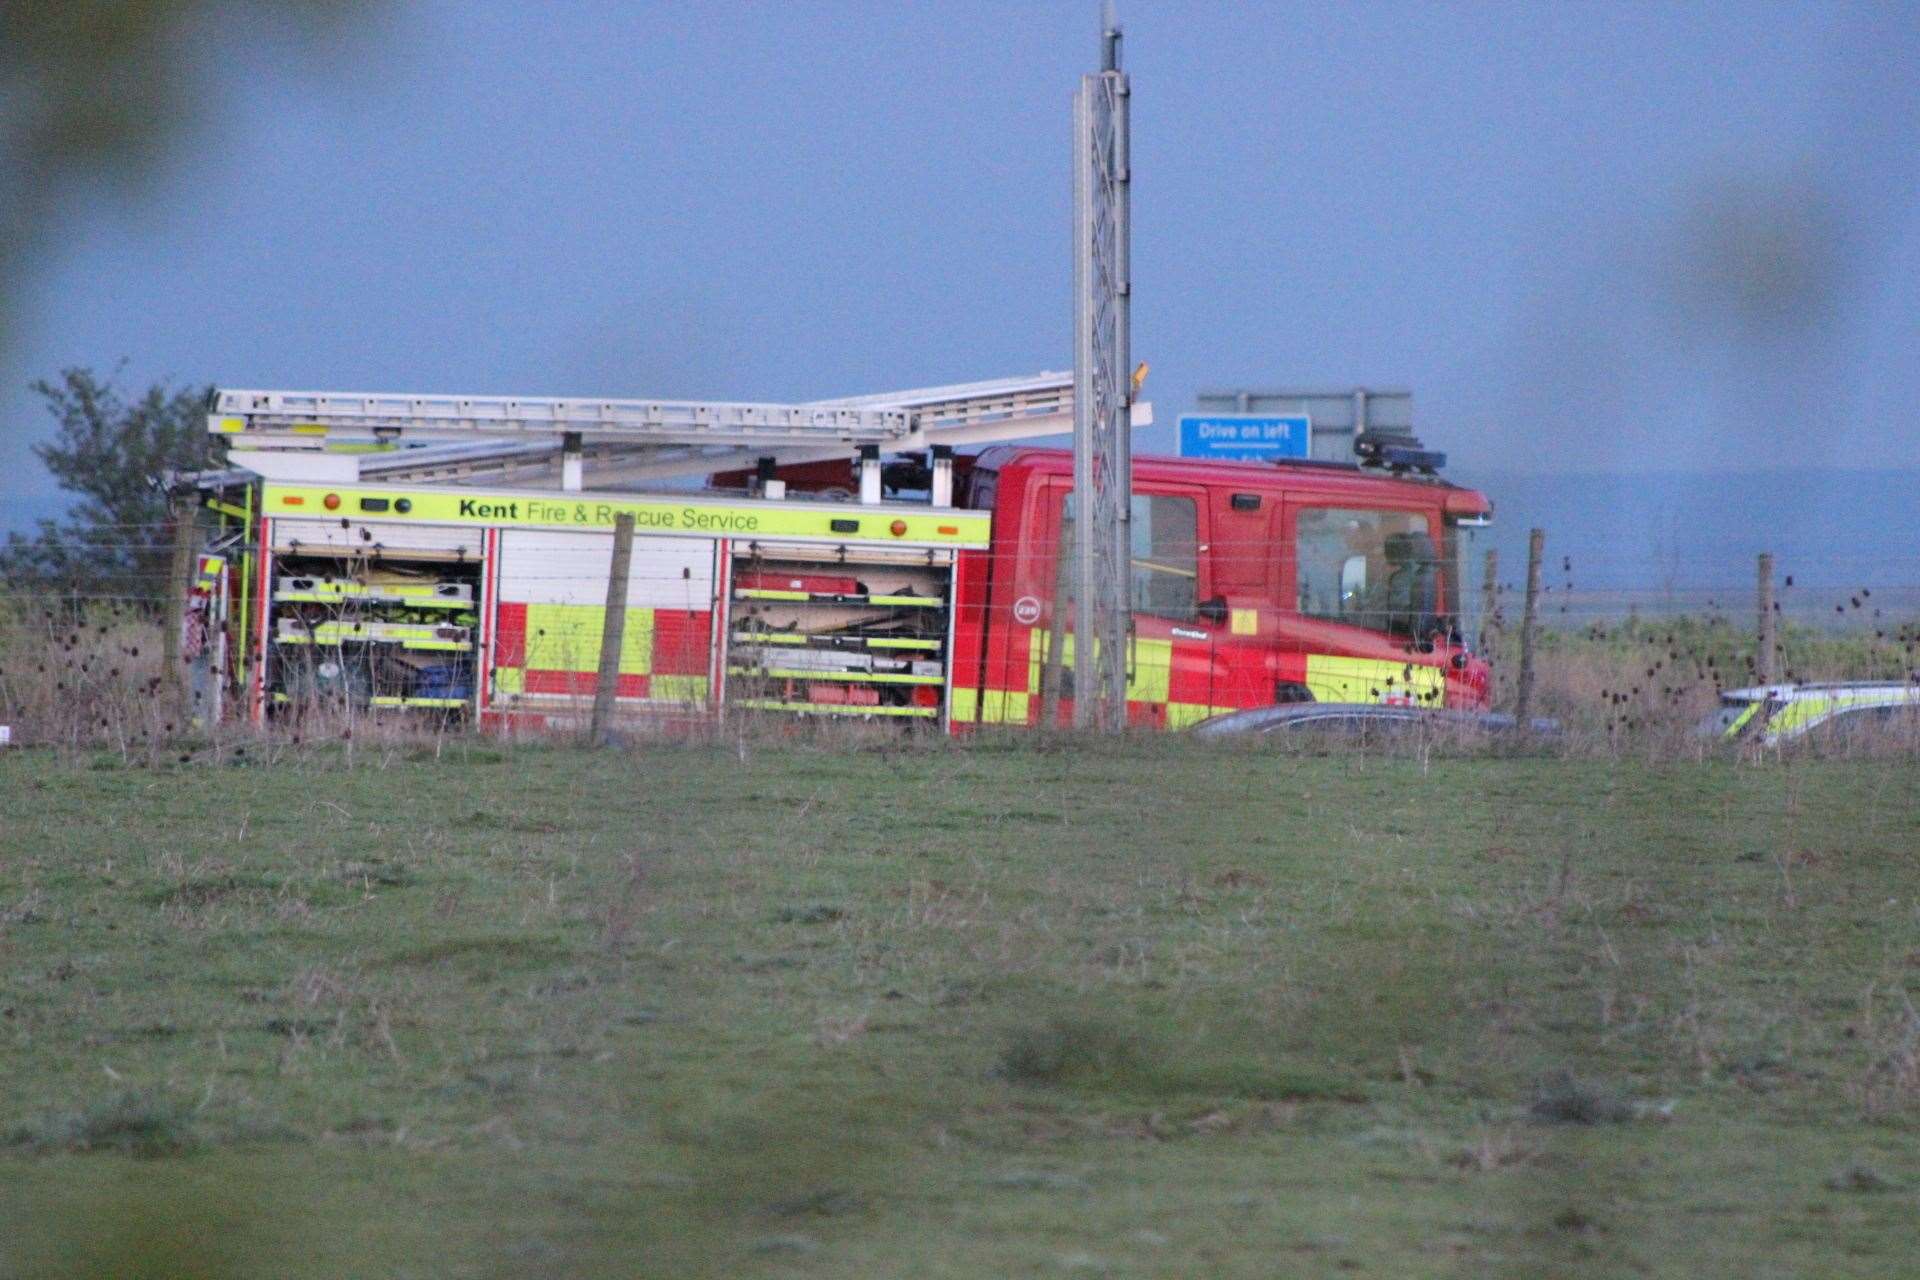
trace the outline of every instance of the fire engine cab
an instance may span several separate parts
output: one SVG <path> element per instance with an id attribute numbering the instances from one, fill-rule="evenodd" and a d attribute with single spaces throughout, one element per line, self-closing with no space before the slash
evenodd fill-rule
<path id="1" fill-rule="evenodd" d="M 1130 721 L 1176 728 L 1228 711 L 1295 701 L 1393 702 L 1480 709 L 1487 700 L 1487 665 L 1467 652 L 1459 625 L 1459 526 L 1483 521 L 1491 512 L 1483 496 L 1435 481 L 1329 463 L 1233 463 L 1136 456 L 1130 509 L 1132 637 L 1127 667 Z M 1060 450 L 1002 448 L 981 455 L 964 486 L 966 505 L 993 513 L 992 541 L 986 556 L 962 558 L 958 600 L 954 720 L 1033 724 L 1050 698 L 1049 672 L 1060 671 L 1059 701 L 1072 700 L 1071 579 L 1060 571 L 1073 538 L 1072 456 Z"/>
<path id="2" fill-rule="evenodd" d="M 229 467 L 185 482 L 209 518 L 190 609 L 199 715 L 240 715 L 258 723 L 314 713 L 440 715 L 507 730 L 561 727 L 584 720 L 600 666 L 617 516 L 635 525 L 615 694 L 622 715 L 643 718 L 753 714 L 882 718 L 960 732 L 981 725 L 1070 723 L 1074 695 L 1072 458 L 1066 451 L 1005 443 L 1064 431 L 1072 421 L 1071 377 L 1048 374 L 801 406 L 216 391 L 209 429 L 229 443 Z M 1358 440 L 1354 462 L 1233 463 L 1136 456 L 1130 512 L 1132 624 L 1127 657 L 1129 721 L 1176 729 L 1228 711 L 1308 700 L 1478 708 L 1487 703 L 1487 665 L 1467 651 L 1459 623 L 1464 529 L 1488 521 L 1486 498 L 1437 478 L 1437 457 L 1404 436 Z"/>

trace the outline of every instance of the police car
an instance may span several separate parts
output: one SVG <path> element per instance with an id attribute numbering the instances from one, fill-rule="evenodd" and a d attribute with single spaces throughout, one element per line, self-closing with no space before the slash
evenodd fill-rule
<path id="1" fill-rule="evenodd" d="M 1720 706 L 1699 725 L 1700 734 L 1730 742 L 1775 746 L 1804 737 L 1905 735 L 1920 741 L 1920 684 L 1911 681 L 1786 684 L 1751 687 L 1722 693 Z"/>

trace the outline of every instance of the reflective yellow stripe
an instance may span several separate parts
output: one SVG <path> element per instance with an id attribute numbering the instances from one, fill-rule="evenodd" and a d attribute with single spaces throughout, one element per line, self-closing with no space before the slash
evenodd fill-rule
<path id="1" fill-rule="evenodd" d="M 1783 737 L 1832 710 L 1833 699 L 1825 697 L 1807 697 L 1790 700 L 1772 716 L 1767 725 L 1767 737 L 1770 742 Z"/>
<path id="2" fill-rule="evenodd" d="M 732 633 L 735 643 L 766 645 L 803 646 L 815 639 L 830 639 L 830 636 L 817 636 L 800 633 L 747 632 L 739 631 Z M 869 649 L 885 649 L 931 651 L 939 649 L 942 644 L 939 640 L 884 637 L 852 637 L 858 644 Z"/>
<path id="3" fill-rule="evenodd" d="M 682 499 L 596 494 L 458 491 L 441 488 L 390 488 L 361 485 L 324 486 L 268 484 L 263 488 L 262 509 L 265 515 L 315 515 L 327 493 L 410 499 L 410 511 L 385 511 L 372 518 L 381 523 L 441 524 L 610 530 L 617 515 L 632 515 L 639 534 L 691 534 L 700 536 L 816 539 L 843 545 L 895 546 L 919 544 L 985 548 L 990 540 L 991 512 L 887 506 L 862 512 L 885 516 L 872 533 L 846 533 L 833 530 L 833 522 L 847 519 L 845 505 L 794 501 L 719 501 L 698 496 Z M 910 598 L 888 598 L 892 604 L 904 601 L 940 608 L 944 602 Z M 904 524 L 905 531 L 897 537 L 890 532 L 894 523 Z"/>
<path id="4" fill-rule="evenodd" d="M 1445 674 L 1432 665 L 1316 654 L 1307 656 L 1307 685 L 1317 700 L 1331 702 L 1379 702 L 1395 697 L 1430 707 L 1444 705 Z M 1137 637 L 1133 642 L 1132 663 L 1127 686 L 1127 701 L 1164 706 L 1167 727 L 1179 728 L 1241 708 L 1171 701 L 1170 693 L 1173 641 Z M 1038 691 L 1049 644 L 1049 632 L 1035 628 L 1030 634 L 1027 689 Z M 1074 637 L 1069 633 L 1062 639 L 1062 668 L 1074 668 Z M 1028 693 L 1020 697 L 1018 719 L 1025 721 Z M 995 720 L 991 701 L 982 708 L 982 721 Z"/>
<path id="5" fill-rule="evenodd" d="M 667 675 L 655 674 L 650 677 L 648 700 L 694 703 L 703 703 L 708 699 L 709 683 L 707 676 L 685 675 Z"/>
<path id="6" fill-rule="evenodd" d="M 1029 659 L 1026 684 L 1027 691 L 1037 694 L 1041 688 L 1043 662 L 1047 660 L 1050 642 L 1048 630 L 1036 628 L 1029 633 Z M 1063 671 L 1070 664 L 1071 640 L 1069 635 L 1062 646 L 1062 665 Z"/>
<path id="7" fill-rule="evenodd" d="M 943 676 L 894 673 L 848 672 L 808 669 L 756 668 L 735 666 L 729 668 L 729 674 L 747 677 L 838 682 L 882 683 L 924 685 L 940 685 L 944 680 Z"/>
<path id="8" fill-rule="evenodd" d="M 597 671 L 605 617 L 605 605 L 535 604 L 527 605 L 525 641 L 525 665 L 528 669 L 579 672 Z M 619 672 L 623 674 L 650 674 L 655 612 L 649 608 L 628 608 L 622 639 Z"/>
<path id="9" fill-rule="evenodd" d="M 1731 739 L 1737 736 L 1749 722 L 1753 720 L 1764 704 L 1760 701 L 1756 701 L 1749 704 L 1723 734 L 1724 738 Z"/>
<path id="10" fill-rule="evenodd" d="M 648 692 L 644 699 L 621 695 L 621 705 L 630 705 L 639 701 L 700 704 L 708 700 L 709 682 L 707 676 L 654 674 L 649 677 Z M 504 697 L 529 696 L 536 698 L 548 697 L 562 699 L 585 697 L 587 693 L 573 694 L 562 693 L 525 695 L 525 668 L 500 668 L 495 671 L 493 688 L 496 695 Z"/>
<path id="11" fill-rule="evenodd" d="M 1127 686 L 1127 698 L 1129 702 L 1166 703 L 1170 696 L 1170 679 L 1173 651 L 1172 641 L 1136 639 L 1133 644 L 1133 663 Z"/>
<path id="12" fill-rule="evenodd" d="M 470 610 L 475 607 L 473 601 L 433 598 L 395 597 L 396 601 L 413 610 L 446 610 L 451 611 Z M 276 593 L 274 599 L 282 603 L 337 603 L 348 597 L 346 593 L 328 593 L 317 591 L 289 591 Z M 363 595 L 371 599 L 381 599 L 380 592 L 354 592 L 353 597 L 358 598 Z"/>
<path id="13" fill-rule="evenodd" d="M 1031 704 L 1029 693 L 994 690 L 977 691 L 971 688 L 952 690 L 951 697 L 954 719 L 965 722 L 996 723 L 1024 723 L 1028 721 Z"/>
<path id="14" fill-rule="evenodd" d="M 731 705 L 737 708 L 807 713 L 933 718 L 937 716 L 939 710 L 930 707 L 866 706 L 839 704 L 823 704 L 769 700 L 748 699 L 735 701 Z"/>
<path id="15" fill-rule="evenodd" d="M 437 626 L 429 624 L 322 622 L 308 629 L 280 634 L 275 637 L 277 643 L 287 645 L 360 643 L 397 644 L 408 648 L 463 651 L 472 648 L 470 641 L 442 637 Z"/>
<path id="16" fill-rule="evenodd" d="M 390 640 L 386 643 L 394 643 L 411 650 L 457 652 L 467 652 L 473 647 L 468 642 L 432 640 Z M 283 645 L 305 645 L 309 644 L 332 645 L 344 643 L 339 636 L 317 636 L 311 639 L 303 635 L 282 635 L 275 637 L 276 643 Z M 365 637 L 347 637 L 348 641 L 365 640 Z"/>
<path id="17" fill-rule="evenodd" d="M 1132 643 L 1132 665 L 1127 684 L 1128 702 L 1167 703 L 1169 696 L 1173 644 L 1171 640 L 1135 639 Z M 1028 683 L 1029 690 L 1038 690 L 1049 641 L 1049 632 L 1036 628 L 1031 632 Z M 1074 635 L 1063 636 L 1061 661 L 1063 670 L 1074 668 Z"/>
<path id="18" fill-rule="evenodd" d="M 1438 668 L 1422 664 L 1309 653 L 1306 662 L 1306 685 L 1316 700 L 1326 702 L 1377 703 L 1390 699 L 1401 699 L 1425 706 L 1440 706 L 1444 704 L 1445 678 Z"/>
<path id="19" fill-rule="evenodd" d="M 1769 743 L 1774 743 L 1846 707 L 1865 705 L 1884 705 L 1884 699 L 1872 696 L 1844 695 L 1817 695 L 1793 698 L 1772 715 L 1766 726 L 1766 738 Z"/>
<path id="20" fill-rule="evenodd" d="M 370 584 L 340 580 L 319 579 L 309 588 L 296 592 L 280 593 L 279 599 L 317 601 L 350 597 L 372 597 L 405 599 L 412 605 L 416 596 L 452 607 L 473 607 L 472 599 L 452 599 L 437 596 L 438 585 L 433 583 L 390 583 Z"/>
<path id="21" fill-rule="evenodd" d="M 766 600 L 803 602 L 819 599 L 835 603 L 882 605 L 892 607 L 917 607 L 940 608 L 946 602 L 937 598 L 914 596 L 884 595 L 863 596 L 847 593 L 815 593 L 777 589 L 739 588 L 734 591 L 735 599 Z"/>
<path id="22" fill-rule="evenodd" d="M 312 627 L 312 635 L 319 641 L 357 640 L 363 639 L 396 642 L 439 641 L 453 639 L 441 635 L 438 628 L 431 624 L 377 623 L 374 628 L 351 622 L 322 622 Z"/>
<path id="23" fill-rule="evenodd" d="M 1230 707 L 1218 707 L 1202 704 L 1170 702 L 1166 710 L 1166 726 L 1170 729 L 1182 729 L 1216 715 L 1224 714 L 1239 709 Z"/>
<path id="24" fill-rule="evenodd" d="M 1258 631 L 1258 610 L 1235 608 L 1230 612 L 1230 633 L 1236 635 L 1255 635 Z"/>
<path id="25" fill-rule="evenodd" d="M 1026 692 L 989 690 L 984 693 L 981 721 L 987 723 L 1029 723 L 1032 711 L 1032 695 Z"/>

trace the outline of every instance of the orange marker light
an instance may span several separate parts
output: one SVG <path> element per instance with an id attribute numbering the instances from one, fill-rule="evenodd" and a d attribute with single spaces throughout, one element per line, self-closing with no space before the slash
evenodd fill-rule
<path id="1" fill-rule="evenodd" d="M 304 496 L 296 495 L 286 495 L 282 498 L 285 506 L 303 506 L 305 501 Z"/>
<path id="2" fill-rule="evenodd" d="M 960 531 L 958 526 L 950 525 L 938 525 L 937 532 L 942 535 L 949 536 L 957 536 Z"/>

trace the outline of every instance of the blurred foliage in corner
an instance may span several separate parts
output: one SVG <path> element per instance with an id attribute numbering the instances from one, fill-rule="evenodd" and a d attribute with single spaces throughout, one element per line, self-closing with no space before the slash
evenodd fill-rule
<path id="1" fill-rule="evenodd" d="M 155 169 L 216 95 L 209 91 L 210 54 L 286 35 L 305 42 L 333 36 L 374 5 L 375 0 L 5 0 L 0 5 L 0 352 L 7 348 L 11 300 L 21 275 L 65 210 L 93 187 L 137 181 Z"/>
<path id="2" fill-rule="evenodd" d="M 33 449 L 63 489 L 79 499 L 64 522 L 43 519 L 32 538 L 10 533 L 0 552 L 0 582 L 12 587 L 112 597 L 131 603 L 153 602 L 168 575 L 170 547 L 168 498 L 162 486 L 166 472 L 204 468 L 218 460 L 204 421 L 209 388 L 173 389 L 159 383 L 129 401 L 110 380 L 100 380 L 90 369 L 69 368 L 54 382 L 33 383 L 58 425 L 53 439 Z"/>

